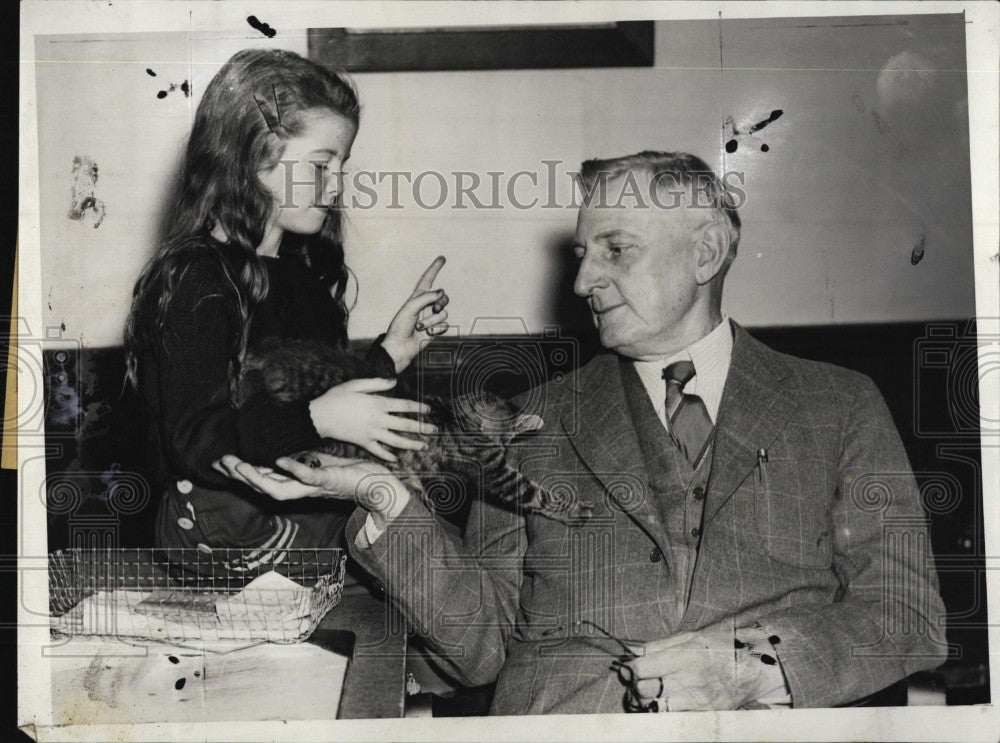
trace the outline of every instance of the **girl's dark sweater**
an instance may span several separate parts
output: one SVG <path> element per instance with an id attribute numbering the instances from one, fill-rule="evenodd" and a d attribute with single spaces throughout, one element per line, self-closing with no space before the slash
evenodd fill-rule
<path id="1" fill-rule="evenodd" d="M 321 439 L 309 415 L 308 400 L 284 405 L 257 397 L 237 410 L 230 403 L 229 366 L 241 324 L 234 290 L 222 268 L 223 253 L 207 243 L 205 250 L 195 250 L 176 287 L 166 312 L 162 346 L 153 338 L 142 338 L 139 369 L 140 390 L 152 438 L 150 443 L 161 485 L 172 480 L 186 479 L 208 488 L 232 488 L 235 483 L 212 468 L 212 462 L 229 453 L 255 464 L 272 465 L 275 458 L 315 446 Z M 323 340 L 336 344 L 346 343 L 343 314 L 328 291 L 297 257 L 262 258 L 269 277 L 269 295 L 253 311 L 250 323 L 248 346 L 272 336 Z M 381 346 L 375 343 L 368 355 L 385 377 L 394 378 L 394 363 Z"/>

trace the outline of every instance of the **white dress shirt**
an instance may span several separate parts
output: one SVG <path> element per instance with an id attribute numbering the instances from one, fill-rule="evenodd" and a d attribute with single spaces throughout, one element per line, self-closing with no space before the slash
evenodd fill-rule
<path id="1" fill-rule="evenodd" d="M 665 427 L 669 428 L 665 412 L 666 382 L 662 376 L 664 368 L 677 361 L 688 360 L 694 364 L 695 376 L 684 385 L 683 392 L 701 397 L 714 426 L 717 421 L 718 412 L 731 360 L 733 341 L 732 329 L 728 317 L 724 316 L 722 322 L 706 335 L 681 351 L 661 360 L 632 362 L 649 396 L 657 415 Z"/>

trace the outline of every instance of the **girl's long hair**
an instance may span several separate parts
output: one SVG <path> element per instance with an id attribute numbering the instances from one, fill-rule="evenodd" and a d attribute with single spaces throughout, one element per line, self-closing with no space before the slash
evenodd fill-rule
<path id="1" fill-rule="evenodd" d="M 198 251 L 215 251 L 232 290 L 233 310 L 242 330 L 230 351 L 230 382 L 234 381 L 246 349 L 251 314 L 268 293 L 267 271 L 255 251 L 263 238 L 275 199 L 260 181 L 257 172 L 277 166 L 289 138 L 302 134 L 308 111 L 327 110 L 344 117 L 357 126 L 361 114 L 357 92 L 347 79 L 294 53 L 281 50 L 244 50 L 234 55 L 211 80 L 197 109 L 178 180 L 162 220 L 157 250 L 138 278 L 124 334 L 127 381 L 137 387 L 140 344 L 162 341 L 167 307 L 185 270 Z M 345 343 L 348 309 L 344 298 L 348 283 L 342 239 L 342 210 L 338 201 L 329 209 L 321 230 L 315 235 L 284 234 L 278 254 L 296 254 L 331 291 L 343 317 L 342 337 Z M 216 226 L 229 237 L 224 245 L 208 238 Z"/>

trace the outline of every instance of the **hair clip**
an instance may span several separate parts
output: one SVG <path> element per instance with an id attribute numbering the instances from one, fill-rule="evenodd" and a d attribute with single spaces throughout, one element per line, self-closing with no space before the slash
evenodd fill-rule
<path id="1" fill-rule="evenodd" d="M 272 94 L 274 105 L 274 114 L 267 110 L 267 103 L 255 94 L 254 99 L 270 131 L 276 134 L 275 130 L 282 125 L 280 110 L 276 92 L 276 88 L 272 84 Z"/>

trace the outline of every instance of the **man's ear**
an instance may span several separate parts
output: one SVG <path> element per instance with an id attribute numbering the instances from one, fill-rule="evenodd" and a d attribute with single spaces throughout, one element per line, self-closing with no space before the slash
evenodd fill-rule
<path id="1" fill-rule="evenodd" d="M 696 247 L 696 280 L 699 285 L 708 283 L 717 276 L 722 269 L 729 251 L 730 243 L 730 234 L 723 220 L 715 220 L 702 230 L 699 243 Z"/>

